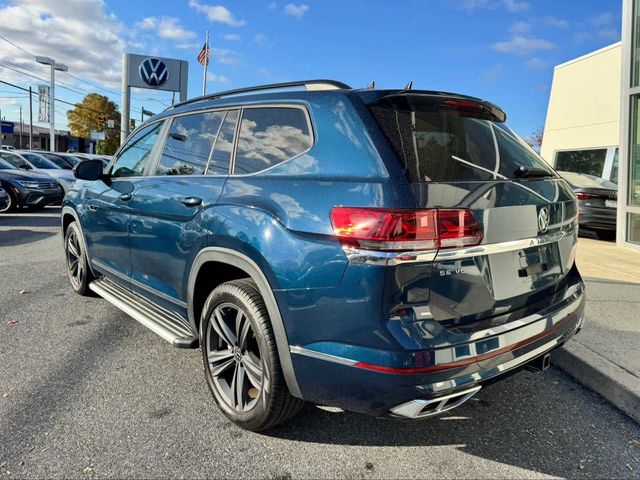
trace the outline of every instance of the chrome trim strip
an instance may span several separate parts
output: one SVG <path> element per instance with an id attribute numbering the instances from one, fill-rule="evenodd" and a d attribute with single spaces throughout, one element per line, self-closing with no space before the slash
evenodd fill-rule
<path id="1" fill-rule="evenodd" d="M 411 263 L 431 262 L 436 258 L 437 250 L 432 250 L 401 252 L 387 252 L 373 251 L 345 246 L 343 246 L 343 250 L 350 262 L 355 263 L 384 266 L 392 266 Z"/>
<path id="2" fill-rule="evenodd" d="M 357 361 L 312 350 L 307 349 L 303 347 L 297 346 L 290 346 L 290 352 L 312 358 L 328 361 L 344 365 L 351 366 L 355 365 Z"/>
<path id="3" fill-rule="evenodd" d="M 516 251 L 536 246 L 540 246 L 560 241 L 564 238 L 574 234 L 576 230 L 572 229 L 552 233 L 536 237 L 512 241 L 481 245 L 461 249 L 443 250 L 439 250 L 435 257 L 435 261 L 452 260 L 467 258 L 471 257 Z"/>

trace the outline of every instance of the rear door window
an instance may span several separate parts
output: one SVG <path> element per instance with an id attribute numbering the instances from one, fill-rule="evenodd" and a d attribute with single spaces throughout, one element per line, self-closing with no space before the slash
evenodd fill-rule
<path id="1" fill-rule="evenodd" d="M 232 110 L 227 112 L 215 142 L 214 147 L 206 173 L 210 175 L 228 175 L 233 151 L 233 146 L 235 133 L 239 114 L 239 110 Z"/>
<path id="2" fill-rule="evenodd" d="M 217 111 L 176 117 L 172 122 L 157 170 L 155 175 L 201 175 L 205 172 L 216 136 L 224 118 L 226 111 Z"/>
<path id="3" fill-rule="evenodd" d="M 523 143 L 521 139 L 502 124 L 481 118 L 473 118 L 459 114 L 395 109 L 385 106 L 373 106 L 371 109 L 381 128 L 398 154 L 401 163 L 411 182 L 441 182 L 513 179 L 518 168 L 522 166 L 544 170 L 555 176 L 545 161 Z"/>
<path id="4" fill-rule="evenodd" d="M 301 108 L 289 107 L 269 107 L 265 108 L 250 108 L 243 111 L 234 168 L 234 174 L 248 174 L 261 171 L 290 159 L 308 150 L 312 144 L 312 139 L 307 116 Z"/>

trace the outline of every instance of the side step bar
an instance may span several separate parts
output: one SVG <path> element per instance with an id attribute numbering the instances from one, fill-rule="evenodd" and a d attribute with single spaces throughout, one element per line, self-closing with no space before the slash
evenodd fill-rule
<path id="1" fill-rule="evenodd" d="M 107 279 L 103 278 L 90 283 L 89 288 L 103 298 L 176 347 L 181 348 L 193 348 L 198 346 L 198 338 L 186 324 L 182 317 L 159 306 L 139 296 Z"/>

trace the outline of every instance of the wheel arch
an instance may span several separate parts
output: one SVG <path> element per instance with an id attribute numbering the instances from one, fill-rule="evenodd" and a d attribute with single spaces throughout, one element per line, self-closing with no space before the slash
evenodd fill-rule
<path id="1" fill-rule="evenodd" d="M 226 280 L 249 277 L 254 281 L 265 303 L 271 321 L 277 348 L 278 354 L 286 383 L 291 395 L 302 398 L 293 367 L 288 339 L 279 308 L 271 287 L 266 277 L 260 268 L 252 259 L 241 253 L 230 249 L 218 247 L 207 247 L 200 251 L 194 259 L 189 275 L 187 300 L 189 321 L 195 332 L 199 331 L 199 321 L 195 295 L 198 287 L 197 283 L 203 281 L 199 276 L 199 271 L 208 264 L 215 263 L 226 266 L 230 269 L 231 275 Z M 244 273 L 242 277 L 236 275 Z"/>
<path id="2" fill-rule="evenodd" d="M 76 211 L 71 206 L 63 206 L 61 212 L 61 230 L 63 246 L 64 246 L 66 231 L 71 223 L 76 222 L 81 234 L 80 239 L 87 258 L 88 268 L 95 277 L 96 273 L 93 268 L 89 251 L 87 245 L 84 231 L 79 217 Z"/>

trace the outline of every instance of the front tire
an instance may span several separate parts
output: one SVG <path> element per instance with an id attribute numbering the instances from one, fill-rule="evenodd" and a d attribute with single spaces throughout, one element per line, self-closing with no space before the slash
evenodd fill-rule
<path id="1" fill-rule="evenodd" d="M 298 412 L 305 402 L 290 395 L 285 382 L 270 321 L 265 304 L 254 282 L 248 279 L 226 282 L 214 289 L 206 300 L 200 323 L 200 335 L 205 374 L 209 388 L 218 406 L 231 421 L 242 428 L 252 431 L 263 431 L 285 421 Z"/>
<path id="2" fill-rule="evenodd" d="M 88 264 L 88 260 L 83 241 L 82 233 L 76 222 L 72 222 L 68 227 L 65 233 L 64 247 L 67 270 L 73 290 L 80 295 L 87 296 L 91 295 L 89 285 L 94 278 Z"/>
<path id="3" fill-rule="evenodd" d="M 9 200 L 8 204 L 4 206 L 0 206 L 0 213 L 8 213 L 14 211 L 17 207 L 17 200 L 15 195 L 11 190 L 7 189 L 4 190 L 8 193 Z"/>

